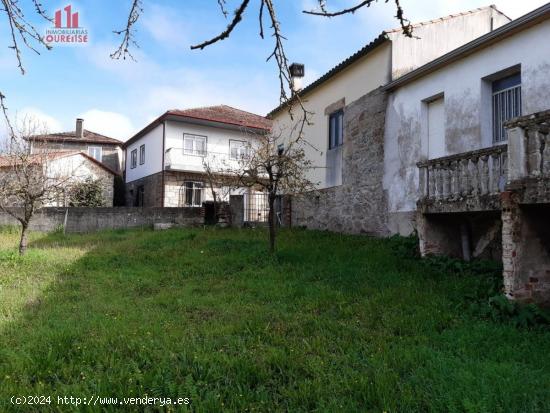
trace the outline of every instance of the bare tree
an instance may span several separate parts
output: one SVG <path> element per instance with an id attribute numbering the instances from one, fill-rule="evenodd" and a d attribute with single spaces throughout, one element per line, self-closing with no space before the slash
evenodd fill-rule
<path id="1" fill-rule="evenodd" d="M 222 209 L 222 204 L 229 196 L 232 190 L 238 186 L 238 182 L 235 175 L 230 172 L 230 168 L 226 158 L 220 154 L 208 153 L 203 159 L 203 166 L 205 174 L 205 180 L 213 201 L 215 214 L 217 223 L 225 212 Z"/>
<path id="2" fill-rule="evenodd" d="M 282 132 L 259 135 L 260 146 L 249 152 L 248 156 L 242 158 L 237 169 L 231 171 L 236 178 L 239 186 L 267 193 L 269 212 L 268 216 L 269 236 L 269 249 L 271 253 L 275 252 L 277 227 L 275 204 L 277 197 L 282 194 L 289 195 L 298 195 L 314 191 L 316 185 L 307 178 L 307 174 L 313 167 L 311 162 L 306 156 L 304 148 L 305 142 L 301 136 L 301 129 L 299 123 L 292 130 L 298 136 L 287 135 Z"/>
<path id="3" fill-rule="evenodd" d="M 27 249 L 27 233 L 31 219 L 37 210 L 56 198 L 74 177 L 73 173 L 67 173 L 51 167 L 51 162 L 53 158 L 53 153 L 46 150 L 31 155 L 29 138 L 43 132 L 36 121 L 27 118 L 20 123 L 16 122 L 12 130 L 15 132 L 0 150 L 0 210 L 11 216 L 21 224 L 21 235 L 19 245 L 19 254 L 24 255 Z"/>

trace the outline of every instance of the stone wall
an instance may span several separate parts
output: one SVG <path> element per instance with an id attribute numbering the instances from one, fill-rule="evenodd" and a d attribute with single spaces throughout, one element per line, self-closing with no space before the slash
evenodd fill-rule
<path id="1" fill-rule="evenodd" d="M 384 169 L 384 136 L 387 94 L 378 88 L 345 107 L 344 112 L 344 134 L 342 176 L 342 185 L 293 198 L 292 219 L 294 226 L 304 226 L 311 229 L 318 229 L 349 233 L 365 233 L 383 237 L 389 234 L 387 223 L 387 200 L 382 185 Z"/>
<path id="2" fill-rule="evenodd" d="M 72 233 L 92 232 L 105 229 L 117 229 L 137 227 L 151 227 L 156 223 L 170 223 L 183 226 L 197 226 L 202 225 L 204 220 L 202 208 L 44 208 L 37 212 L 31 222 L 30 230 L 45 232 L 51 232 L 65 225 L 65 232 Z M 17 221 L 6 213 L 0 213 L 0 225 L 18 225 Z"/>
<path id="3" fill-rule="evenodd" d="M 162 195 L 163 197 L 162 184 L 163 180 L 161 172 L 154 174 L 125 184 L 125 190 L 126 206 L 137 206 L 138 187 L 143 186 L 144 192 L 143 207 L 162 207 Z"/>

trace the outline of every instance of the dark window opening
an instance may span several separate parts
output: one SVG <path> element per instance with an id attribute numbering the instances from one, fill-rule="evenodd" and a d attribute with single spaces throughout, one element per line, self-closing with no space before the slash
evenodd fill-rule
<path id="1" fill-rule="evenodd" d="M 338 111 L 333 113 L 329 117 L 329 150 L 340 146 L 343 144 L 343 119 L 344 113 L 342 109 Z"/>

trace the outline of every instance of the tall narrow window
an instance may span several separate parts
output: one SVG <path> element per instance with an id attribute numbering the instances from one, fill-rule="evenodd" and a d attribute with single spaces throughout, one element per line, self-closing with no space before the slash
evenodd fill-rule
<path id="1" fill-rule="evenodd" d="M 498 80 L 493 81 L 492 85 L 493 117 L 493 142 L 502 142 L 507 140 L 506 131 L 503 125 L 506 121 L 516 117 L 521 116 L 522 111 L 521 88 L 521 73 L 517 73 Z"/>
<path id="2" fill-rule="evenodd" d="M 136 168 L 137 164 L 137 149 L 135 149 L 131 151 L 131 169 L 132 169 Z"/>
<path id="3" fill-rule="evenodd" d="M 100 162 L 102 162 L 102 147 L 98 146 L 89 146 L 88 149 L 88 155 Z"/>
<path id="4" fill-rule="evenodd" d="M 140 147 L 139 164 L 141 165 L 145 163 L 145 145 L 141 145 Z"/>
<path id="5" fill-rule="evenodd" d="M 333 113 L 329 117 L 329 149 L 332 149 L 342 145 L 343 143 L 343 117 L 344 113 L 342 109 Z"/>
<path id="6" fill-rule="evenodd" d="M 428 124 L 428 151 L 429 159 L 433 159 L 445 156 L 446 154 L 445 129 L 445 104 L 444 97 L 442 96 L 427 102 Z"/>
<path id="7" fill-rule="evenodd" d="M 206 136 L 201 136 L 186 134 L 184 134 L 184 145 L 183 150 L 184 154 L 188 155 L 205 156 L 206 154 Z"/>
<path id="8" fill-rule="evenodd" d="M 202 206 L 204 184 L 201 182 L 196 182 L 188 181 L 184 183 L 180 189 L 180 206 L 193 207 L 198 207 Z"/>
<path id="9" fill-rule="evenodd" d="M 233 160 L 237 160 L 246 159 L 248 156 L 249 151 L 248 150 L 248 146 L 246 142 L 244 141 L 230 140 L 230 158 Z"/>

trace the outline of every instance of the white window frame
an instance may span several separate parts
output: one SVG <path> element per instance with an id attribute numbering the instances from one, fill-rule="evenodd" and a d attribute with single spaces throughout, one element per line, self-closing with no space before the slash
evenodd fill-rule
<path id="1" fill-rule="evenodd" d="M 229 145 L 230 159 L 233 160 L 240 160 L 245 159 L 249 157 L 249 148 L 246 141 L 236 140 L 229 139 Z M 233 156 L 233 149 L 234 147 L 237 151 L 237 152 L 236 156 Z"/>
<path id="2" fill-rule="evenodd" d="M 141 144 L 143 145 L 140 145 L 139 158 L 139 164 L 142 165 L 145 163 L 145 144 Z"/>
<path id="3" fill-rule="evenodd" d="M 184 192 L 183 203 L 185 207 L 201 207 L 204 200 L 204 183 L 196 181 L 185 181 L 182 186 Z M 191 189 L 192 193 L 190 203 L 187 197 L 187 193 L 188 189 Z M 201 193 L 200 194 L 200 198 L 197 204 L 197 192 Z M 188 188 L 188 184 L 191 184 L 192 188 Z"/>
<path id="4" fill-rule="evenodd" d="M 93 158 L 100 162 L 102 162 L 102 157 L 103 155 L 101 146 L 88 146 L 88 155 Z M 94 152 L 96 151 L 99 150 L 99 160 L 95 155 L 94 157 Z"/>
<path id="5" fill-rule="evenodd" d="M 183 138 L 183 154 L 186 155 L 200 156 L 202 157 L 206 156 L 207 152 L 207 136 L 188 134 L 184 133 Z M 191 141 L 192 150 L 187 148 L 186 141 Z M 203 150 L 197 149 L 201 146 L 197 143 L 202 141 L 202 146 Z"/>

